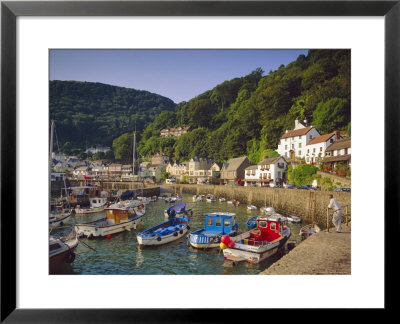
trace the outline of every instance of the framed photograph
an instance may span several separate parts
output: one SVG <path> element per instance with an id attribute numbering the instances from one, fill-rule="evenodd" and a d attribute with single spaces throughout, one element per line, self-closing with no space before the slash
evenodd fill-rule
<path id="1" fill-rule="evenodd" d="M 388 214 L 398 215 L 398 139 L 399 108 L 400 1 L 111 1 L 1 1 L 1 320 L 7 322 L 65 322 L 84 323 L 90 321 L 117 322 L 165 322 L 230 321 L 245 311 L 255 311 L 261 316 L 262 309 L 351 308 L 368 308 L 387 309 L 392 305 L 387 295 L 391 287 L 384 285 L 390 276 L 388 262 L 395 243 L 389 240 L 397 234 Z M 185 62 L 184 52 L 221 53 L 222 58 L 227 53 L 273 51 L 282 57 L 292 51 L 296 54 L 282 63 L 281 69 L 291 62 L 305 58 L 309 50 L 329 50 L 351 59 L 351 135 L 353 139 L 351 181 L 352 232 L 351 237 L 351 273 L 347 275 L 260 275 L 244 268 L 243 272 L 227 270 L 210 275 L 208 271 L 192 276 L 179 271 L 166 275 L 150 271 L 136 274 L 113 269 L 111 248 L 103 255 L 93 253 L 88 229 L 78 229 L 89 238 L 81 241 L 91 250 L 91 267 L 101 270 L 76 272 L 84 275 L 68 275 L 68 270 L 58 275 L 48 275 L 48 230 L 45 226 L 49 201 L 49 142 L 58 141 L 57 135 L 49 135 L 51 101 L 49 88 L 66 86 L 57 78 L 86 83 L 103 81 L 74 78 L 73 70 L 83 61 L 92 61 L 104 53 L 111 54 L 111 59 L 124 62 L 119 53 L 130 51 L 145 67 L 146 55 L 173 56 L 180 62 Z M 118 224 L 125 220 L 122 209 L 104 212 Z M 160 113 L 156 106 L 162 99 L 146 97 L 155 116 Z M 140 250 L 132 252 L 136 267 L 140 268 L 144 256 Z M 111 183 L 122 182 L 123 170 L 111 181 L 109 165 L 106 179 Z M 248 186 L 267 185 L 267 175 L 259 180 L 249 181 Z M 113 250 L 119 241 L 103 233 L 103 243 L 113 242 Z M 174 102 L 183 102 L 202 93 L 198 92 L 186 98 L 176 98 Z M 215 94 L 211 100 L 220 101 L 223 108 L 228 103 Z M 86 117 L 76 112 L 75 124 L 82 122 Z M 162 129 L 167 132 L 187 132 L 184 124 L 182 129 Z M 58 64 L 64 64 L 64 74 L 55 74 Z M 59 120 L 68 119 L 68 111 L 59 112 Z M 91 180 L 91 175 L 76 174 L 77 179 Z M 215 63 L 215 68 L 225 65 L 229 69 L 228 60 Z M 93 155 L 89 148 L 97 143 L 88 142 L 85 154 Z M 345 100 L 338 100 L 335 107 L 346 107 Z M 133 121 L 121 119 L 120 125 L 126 122 L 131 130 Z M 257 64 L 256 57 L 244 56 L 253 64 Z M 169 267 L 164 263 L 152 263 L 153 267 Z M 148 72 L 156 75 L 161 72 L 152 67 Z M 333 69 L 345 69 L 343 61 L 337 60 L 341 66 Z M 273 229 L 276 234 L 281 224 L 276 223 Z M 212 317 L 203 309 L 214 309 Z M 191 261 L 175 255 L 182 263 Z M 366 279 L 369 283 L 368 293 L 364 291 Z M 74 210 L 78 215 L 81 207 L 78 203 Z M 294 158 L 295 151 L 288 153 L 287 158 Z M 73 152 L 64 141 L 64 150 Z M 129 267 L 133 261 L 128 258 L 124 261 Z M 82 55 L 71 59 L 73 51 Z M 179 74 L 171 66 L 168 73 Z M 165 252 L 165 260 L 174 256 Z M 167 213 L 180 211 L 165 208 Z M 196 121 L 201 126 L 201 113 Z M 233 242 L 226 242 L 221 251 Z M 134 215 L 140 215 L 140 205 Z M 111 259 L 108 265 L 100 263 Z M 135 167 L 130 171 L 135 177 Z M 252 301 L 246 298 L 251 293 Z M 263 171 L 268 167 L 261 164 Z M 125 73 L 122 67 L 120 77 Z"/>

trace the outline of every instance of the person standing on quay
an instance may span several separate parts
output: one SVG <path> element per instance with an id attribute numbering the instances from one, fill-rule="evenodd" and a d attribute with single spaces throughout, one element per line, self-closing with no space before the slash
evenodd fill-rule
<path id="1" fill-rule="evenodd" d="M 337 229 L 336 232 L 340 233 L 342 230 L 341 224 L 342 218 L 342 210 L 340 204 L 334 199 L 332 194 L 329 195 L 330 202 L 328 206 L 328 208 L 332 209 L 334 210 L 332 222 L 336 228 Z"/>

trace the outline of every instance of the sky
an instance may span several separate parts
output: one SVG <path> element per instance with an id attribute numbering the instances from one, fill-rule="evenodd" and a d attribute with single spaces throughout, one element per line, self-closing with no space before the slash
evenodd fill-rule
<path id="1" fill-rule="evenodd" d="M 206 49 L 190 50 L 130 50 L 126 49 L 116 50 L 63 50 L 50 50 L 50 80 L 67 80 L 97 82 L 123 87 L 149 91 L 169 98 L 176 103 L 187 101 L 227 80 L 247 75 L 259 67 L 263 69 L 265 75 L 277 69 L 281 64 L 285 65 L 297 59 L 299 55 L 308 53 L 308 49 L 288 50 L 265 50 L 261 49 L 239 50 L 210 50 Z"/>

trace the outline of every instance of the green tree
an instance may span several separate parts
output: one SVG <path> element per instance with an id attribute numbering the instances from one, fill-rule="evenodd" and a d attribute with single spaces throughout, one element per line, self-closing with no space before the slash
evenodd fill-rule
<path id="1" fill-rule="evenodd" d="M 346 111 L 349 102 L 345 99 L 339 98 L 332 98 L 327 101 L 319 103 L 316 109 L 313 114 L 313 125 L 322 133 L 328 133 L 335 129 L 339 129 L 345 126 L 346 118 L 345 119 Z"/>

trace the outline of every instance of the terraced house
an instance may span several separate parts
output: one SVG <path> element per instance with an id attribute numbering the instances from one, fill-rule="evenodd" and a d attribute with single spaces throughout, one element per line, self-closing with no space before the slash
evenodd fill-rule
<path id="1" fill-rule="evenodd" d="M 273 187 L 278 185 L 282 185 L 287 179 L 287 168 L 288 162 L 282 157 L 276 157 L 274 158 L 264 158 L 258 165 L 254 165 L 250 166 L 245 169 L 245 186 L 251 186 L 266 187 L 268 186 Z"/>
<path id="2" fill-rule="evenodd" d="M 221 184 L 230 184 L 232 185 L 237 184 L 242 185 L 245 177 L 245 170 L 250 164 L 249 160 L 246 156 L 242 156 L 244 157 L 233 158 L 229 160 L 223 166 L 221 170 L 220 181 Z"/>

